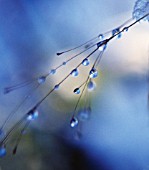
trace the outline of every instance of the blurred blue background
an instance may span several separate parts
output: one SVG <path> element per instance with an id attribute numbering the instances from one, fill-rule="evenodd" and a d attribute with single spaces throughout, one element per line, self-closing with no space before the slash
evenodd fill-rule
<path id="1" fill-rule="evenodd" d="M 17 155 L 12 156 L 11 152 L 15 142 L 16 133 L 12 138 L 7 148 L 8 152 L 7 156 L 0 160 L 0 169 L 5 170 L 17 170 L 21 169 L 38 170 L 69 170 L 73 169 L 96 170 L 145 170 L 149 169 L 149 120 L 147 106 L 148 84 L 147 85 L 148 71 L 149 43 L 149 24 L 141 22 L 132 28 L 119 40 L 114 40 L 110 42 L 100 66 L 101 71 L 101 75 L 96 83 L 97 87 L 92 96 L 92 112 L 90 120 L 84 123 L 82 129 L 82 138 L 78 141 L 74 139 L 75 130 L 72 130 L 69 126 L 69 122 L 74 105 L 77 99 L 73 98 L 72 92 L 65 88 L 65 83 L 60 91 L 48 98 L 42 105 L 39 110 L 40 114 L 39 119 L 34 122 L 30 127 L 27 134 L 23 136 L 23 138 L 18 149 Z M 108 31 L 121 24 L 131 17 L 135 0 L 120 1 L 116 0 L 107 0 L 103 1 L 99 0 L 52 0 L 0 0 L 0 7 L 0 87 L 1 91 L 0 98 L 0 123 L 2 124 L 6 117 L 28 92 L 34 85 L 27 87 L 6 95 L 3 94 L 4 87 L 10 86 L 19 82 L 30 79 L 48 71 L 55 66 L 62 62 L 64 58 L 57 58 L 56 52 L 74 47 L 97 35 L 101 32 Z M 46 86 L 40 88 L 15 116 L 7 126 L 7 130 L 35 103 L 49 90 L 51 86 L 60 80 L 62 77 L 57 75 L 47 82 Z M 65 71 L 61 70 L 61 75 L 71 68 L 67 67 Z M 75 80 L 71 79 L 70 84 Z"/>

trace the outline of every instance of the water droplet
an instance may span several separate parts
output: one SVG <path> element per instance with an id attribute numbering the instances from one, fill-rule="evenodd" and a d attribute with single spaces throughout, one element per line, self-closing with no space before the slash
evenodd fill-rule
<path id="1" fill-rule="evenodd" d="M 82 62 L 82 65 L 87 66 L 88 66 L 90 62 L 89 61 L 86 57 Z"/>
<path id="2" fill-rule="evenodd" d="M 91 79 L 92 78 L 96 78 L 98 75 L 98 73 L 96 69 L 94 68 L 92 68 L 89 73 Z"/>
<path id="3" fill-rule="evenodd" d="M 117 28 L 112 30 L 112 35 L 114 35 L 118 32 Z"/>
<path id="4" fill-rule="evenodd" d="M 125 31 L 127 32 L 128 31 L 128 27 L 125 27 L 124 30 Z"/>
<path id="5" fill-rule="evenodd" d="M 80 90 L 81 89 L 78 88 L 74 89 L 73 93 L 74 92 L 76 94 L 80 94 Z"/>
<path id="6" fill-rule="evenodd" d="M 59 55 L 58 56 L 63 54 L 63 52 L 59 52 L 55 54 Z"/>
<path id="7" fill-rule="evenodd" d="M 66 62 L 61 63 L 64 65 L 66 65 Z"/>
<path id="8" fill-rule="evenodd" d="M 59 88 L 59 84 L 57 84 L 56 86 L 55 84 L 54 90 L 58 90 Z"/>
<path id="9" fill-rule="evenodd" d="M 91 108 L 89 107 L 81 109 L 80 109 L 78 113 L 78 116 L 80 121 L 84 121 L 89 120 L 91 113 Z"/>
<path id="10" fill-rule="evenodd" d="M 106 49 L 107 45 L 108 44 L 104 43 L 104 41 L 99 42 L 97 43 L 97 47 L 99 50 L 100 51 L 104 51 Z"/>
<path id="11" fill-rule="evenodd" d="M 28 114 L 27 120 L 33 120 L 37 118 L 38 118 L 39 112 L 36 110 L 32 110 L 34 111 L 30 111 Z"/>
<path id="12" fill-rule="evenodd" d="M 122 34 L 121 35 L 120 30 L 121 29 L 117 28 L 113 30 L 112 31 L 112 35 L 113 37 L 116 33 L 117 35 L 118 36 L 116 37 L 121 38 Z"/>
<path id="13" fill-rule="evenodd" d="M 38 82 L 39 84 L 43 84 L 46 80 L 46 76 L 42 76 L 38 78 Z"/>
<path id="14" fill-rule="evenodd" d="M 103 34 L 99 34 L 98 37 L 101 41 L 102 40 L 104 39 L 104 35 Z"/>
<path id="15" fill-rule="evenodd" d="M 73 117 L 70 122 L 71 127 L 76 127 L 78 124 L 78 119 L 75 117 Z"/>
<path id="16" fill-rule="evenodd" d="M 147 14 L 148 14 L 149 10 L 149 1 L 147 0 L 136 0 L 136 1 L 133 12 L 133 19 L 134 19 L 138 20 L 139 19 Z M 146 19 L 146 21 L 149 21 L 149 15 L 148 15 L 142 20 Z"/>
<path id="17" fill-rule="evenodd" d="M 87 86 L 87 87 L 89 91 L 93 91 L 95 89 L 96 85 L 94 81 L 90 80 Z"/>
<path id="18" fill-rule="evenodd" d="M 6 148 L 3 146 L 1 146 L 0 149 L 0 157 L 4 157 L 6 154 Z"/>
<path id="19" fill-rule="evenodd" d="M 78 76 L 79 73 L 77 69 L 73 69 L 75 70 L 72 70 L 71 75 L 75 77 Z"/>
<path id="20" fill-rule="evenodd" d="M 49 74 L 54 75 L 56 73 L 56 69 L 53 69 L 49 71 Z"/>

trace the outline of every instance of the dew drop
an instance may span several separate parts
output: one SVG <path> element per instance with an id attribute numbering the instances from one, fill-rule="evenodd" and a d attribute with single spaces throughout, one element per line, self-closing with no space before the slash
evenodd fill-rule
<path id="1" fill-rule="evenodd" d="M 59 55 L 58 56 L 63 54 L 63 52 L 59 52 L 55 54 Z"/>
<path id="2" fill-rule="evenodd" d="M 103 34 L 99 34 L 98 37 L 101 41 L 102 40 L 104 39 L 104 35 Z"/>
<path id="3" fill-rule="evenodd" d="M 106 49 L 107 45 L 105 44 L 99 47 L 99 51 L 104 51 Z"/>
<path id="4" fill-rule="evenodd" d="M 112 30 L 112 34 L 113 36 L 118 32 L 117 28 Z"/>
<path id="5" fill-rule="evenodd" d="M 81 109 L 80 109 L 78 113 L 78 116 L 80 121 L 85 121 L 89 120 L 91 113 L 91 108 L 89 107 Z"/>
<path id="6" fill-rule="evenodd" d="M 53 69 L 49 71 L 49 74 L 54 75 L 56 73 L 56 69 Z"/>
<path id="7" fill-rule="evenodd" d="M 146 15 L 146 13 L 147 15 L 149 11 L 149 1 L 147 0 L 136 0 L 136 1 L 133 12 L 133 18 L 137 20 Z M 142 20 L 144 20 L 149 21 L 149 15 L 148 15 Z"/>
<path id="8" fill-rule="evenodd" d="M 81 89 L 78 88 L 74 89 L 73 93 L 74 92 L 76 94 L 80 94 L 80 90 Z"/>
<path id="9" fill-rule="evenodd" d="M 87 86 L 87 87 L 89 91 L 93 91 L 95 89 L 96 85 L 94 81 L 90 80 Z"/>
<path id="10" fill-rule="evenodd" d="M 61 63 L 64 65 L 66 65 L 66 62 Z"/>
<path id="11" fill-rule="evenodd" d="M 3 146 L 1 146 L 0 149 L 0 157 L 4 157 L 6 154 L 6 148 Z"/>
<path id="12" fill-rule="evenodd" d="M 128 31 L 128 27 L 124 27 L 124 31 L 127 32 Z"/>
<path id="13" fill-rule="evenodd" d="M 46 80 L 46 76 L 42 76 L 38 78 L 38 82 L 39 84 L 43 84 Z"/>
<path id="14" fill-rule="evenodd" d="M 55 84 L 54 90 L 58 90 L 59 88 L 59 84 L 57 84 L 56 86 Z"/>
<path id="15" fill-rule="evenodd" d="M 71 75 L 75 77 L 78 76 L 79 73 L 77 69 L 73 69 L 75 70 L 72 70 Z"/>
<path id="16" fill-rule="evenodd" d="M 89 61 L 86 57 L 82 62 L 82 65 L 87 66 L 88 66 L 90 62 Z"/>
<path id="17" fill-rule="evenodd" d="M 99 42 L 97 43 L 97 47 L 99 50 L 100 51 L 104 51 L 106 49 L 107 45 L 108 44 L 104 43 L 104 41 Z"/>
<path id="18" fill-rule="evenodd" d="M 27 120 L 31 120 L 30 121 L 35 119 L 38 118 L 39 112 L 36 110 L 29 112 L 28 115 Z"/>
<path id="19" fill-rule="evenodd" d="M 98 73 L 96 69 L 94 68 L 92 68 L 89 73 L 90 78 L 96 78 L 98 75 Z"/>
<path id="20" fill-rule="evenodd" d="M 70 122 L 71 127 L 73 128 L 77 126 L 78 124 L 78 119 L 75 117 L 73 117 Z"/>
<path id="21" fill-rule="evenodd" d="M 112 35 L 113 37 L 116 33 L 117 34 L 117 38 L 121 38 L 122 34 L 120 33 L 120 29 L 118 28 L 114 29 L 112 31 Z"/>

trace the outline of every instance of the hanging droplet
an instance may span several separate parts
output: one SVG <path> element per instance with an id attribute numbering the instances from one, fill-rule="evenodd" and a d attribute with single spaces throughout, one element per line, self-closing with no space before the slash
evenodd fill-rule
<path id="1" fill-rule="evenodd" d="M 58 84 L 54 86 L 54 90 L 58 90 L 59 88 L 59 84 Z"/>
<path id="2" fill-rule="evenodd" d="M 103 45 L 99 47 L 99 51 L 104 51 L 106 49 L 107 45 L 105 44 L 103 44 Z"/>
<path id="3" fill-rule="evenodd" d="M 101 41 L 102 40 L 104 39 L 104 35 L 103 34 L 99 34 L 98 37 Z"/>
<path id="4" fill-rule="evenodd" d="M 90 80 L 88 83 L 87 87 L 89 91 L 93 91 L 95 89 L 96 85 L 94 81 Z"/>
<path id="5" fill-rule="evenodd" d="M 46 76 L 42 76 L 38 78 L 38 82 L 39 84 L 43 84 L 46 80 Z"/>
<path id="6" fill-rule="evenodd" d="M 133 13 L 133 19 L 139 20 L 137 19 L 139 19 L 147 14 L 148 14 L 149 10 L 149 1 L 147 0 L 136 0 L 133 12 L 132 15 Z M 146 21 L 149 21 L 149 15 L 148 15 L 142 20 Z"/>
<path id="7" fill-rule="evenodd" d="M 113 37 L 118 31 L 117 27 L 116 29 L 113 29 L 112 32 Z"/>
<path id="8" fill-rule="evenodd" d="M 58 90 L 59 88 L 59 84 L 57 84 L 56 86 L 55 84 L 54 90 Z"/>
<path id="9" fill-rule="evenodd" d="M 80 121 L 85 121 L 89 120 L 91 113 L 91 108 L 89 107 L 81 109 L 80 109 L 78 113 L 78 116 Z"/>
<path id="10" fill-rule="evenodd" d="M 64 65 L 66 65 L 66 62 L 61 63 Z"/>
<path id="11" fill-rule="evenodd" d="M 49 71 L 49 74 L 54 75 L 56 73 L 56 69 L 53 69 Z"/>
<path id="12" fill-rule="evenodd" d="M 90 62 L 89 61 L 86 57 L 82 62 L 82 65 L 87 66 L 88 66 Z"/>
<path id="13" fill-rule="evenodd" d="M 128 27 L 124 27 L 124 31 L 127 32 L 128 31 Z"/>
<path id="14" fill-rule="evenodd" d="M 3 146 L 1 146 L 0 149 L 0 157 L 4 157 L 6 154 L 6 148 Z"/>
<path id="15" fill-rule="evenodd" d="M 59 55 L 58 56 L 63 54 L 63 52 L 59 52 L 55 54 Z"/>
<path id="16" fill-rule="evenodd" d="M 78 76 L 79 73 L 77 69 L 73 69 L 75 70 L 72 70 L 71 75 L 75 77 Z"/>
<path id="17" fill-rule="evenodd" d="M 120 29 L 118 28 L 114 29 L 112 31 L 112 35 L 113 37 L 116 33 L 117 34 L 117 38 L 121 38 L 122 34 L 120 33 Z"/>
<path id="18" fill-rule="evenodd" d="M 80 90 L 81 89 L 78 88 L 74 89 L 73 93 L 74 92 L 76 94 L 80 94 Z"/>
<path id="19" fill-rule="evenodd" d="M 36 110 L 32 111 L 31 110 L 28 114 L 27 120 L 31 120 L 30 121 L 35 119 L 38 118 L 39 112 Z"/>
<path id="20" fill-rule="evenodd" d="M 89 73 L 90 78 L 96 78 L 98 75 L 98 73 L 96 69 L 94 68 L 92 68 Z"/>
<path id="21" fill-rule="evenodd" d="M 70 124 L 72 128 L 77 126 L 78 124 L 78 119 L 75 117 L 73 117 L 70 122 Z"/>
<path id="22" fill-rule="evenodd" d="M 102 41 L 97 43 L 97 47 L 99 50 L 100 51 L 104 51 L 106 49 L 107 45 L 108 44 L 104 42 L 106 41 Z"/>

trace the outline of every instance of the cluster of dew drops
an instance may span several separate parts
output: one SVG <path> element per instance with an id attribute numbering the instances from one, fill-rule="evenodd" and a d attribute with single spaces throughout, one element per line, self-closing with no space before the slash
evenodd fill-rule
<path id="1" fill-rule="evenodd" d="M 89 119 L 91 114 L 91 104 L 90 100 L 86 100 L 86 96 L 85 99 L 84 106 L 79 108 L 79 106 L 82 96 L 87 94 L 88 92 L 92 92 L 96 86 L 94 79 L 98 77 L 99 72 L 98 68 L 104 52 L 107 48 L 108 42 L 117 37 L 118 39 L 122 37 L 122 33 L 127 32 L 129 28 L 137 23 L 142 20 L 146 20 L 149 21 L 149 0 L 138 0 L 135 4 L 133 12 L 133 17 L 114 29 L 98 35 L 94 37 L 90 40 L 76 47 L 62 52 L 58 52 L 57 55 L 60 56 L 65 54 L 79 49 L 80 52 L 63 62 L 59 65 L 53 69 L 30 80 L 15 85 L 10 87 L 6 87 L 4 90 L 4 94 L 7 94 L 13 91 L 24 87 L 31 84 L 31 83 L 36 82 L 36 87 L 30 91 L 18 105 L 12 111 L 8 116 L 2 125 L 0 129 L 0 157 L 6 156 L 6 147 L 9 140 L 15 131 L 19 129 L 19 134 L 16 140 L 12 153 L 16 154 L 17 149 L 20 142 L 23 134 L 25 134 L 27 128 L 32 121 L 38 118 L 39 113 L 38 108 L 49 95 L 55 91 L 60 89 L 61 84 L 70 76 L 76 77 L 79 76 L 79 67 L 83 66 L 84 67 L 88 67 L 90 66 L 88 74 L 86 80 L 76 87 L 73 91 L 74 95 L 78 95 L 78 99 L 75 105 L 70 121 L 70 126 L 73 128 L 77 127 L 77 137 L 81 137 L 81 130 L 80 130 L 82 122 L 83 122 Z M 7 124 L 16 113 L 22 106 L 26 101 L 40 86 L 44 84 L 49 77 L 56 74 L 59 68 L 65 66 L 75 58 L 79 57 L 88 50 L 93 50 L 84 58 L 83 58 L 81 62 L 74 68 L 57 84 L 37 103 L 15 124 L 5 133 L 5 128 Z M 90 61 L 90 57 L 95 56 L 93 64 L 92 65 Z"/>

